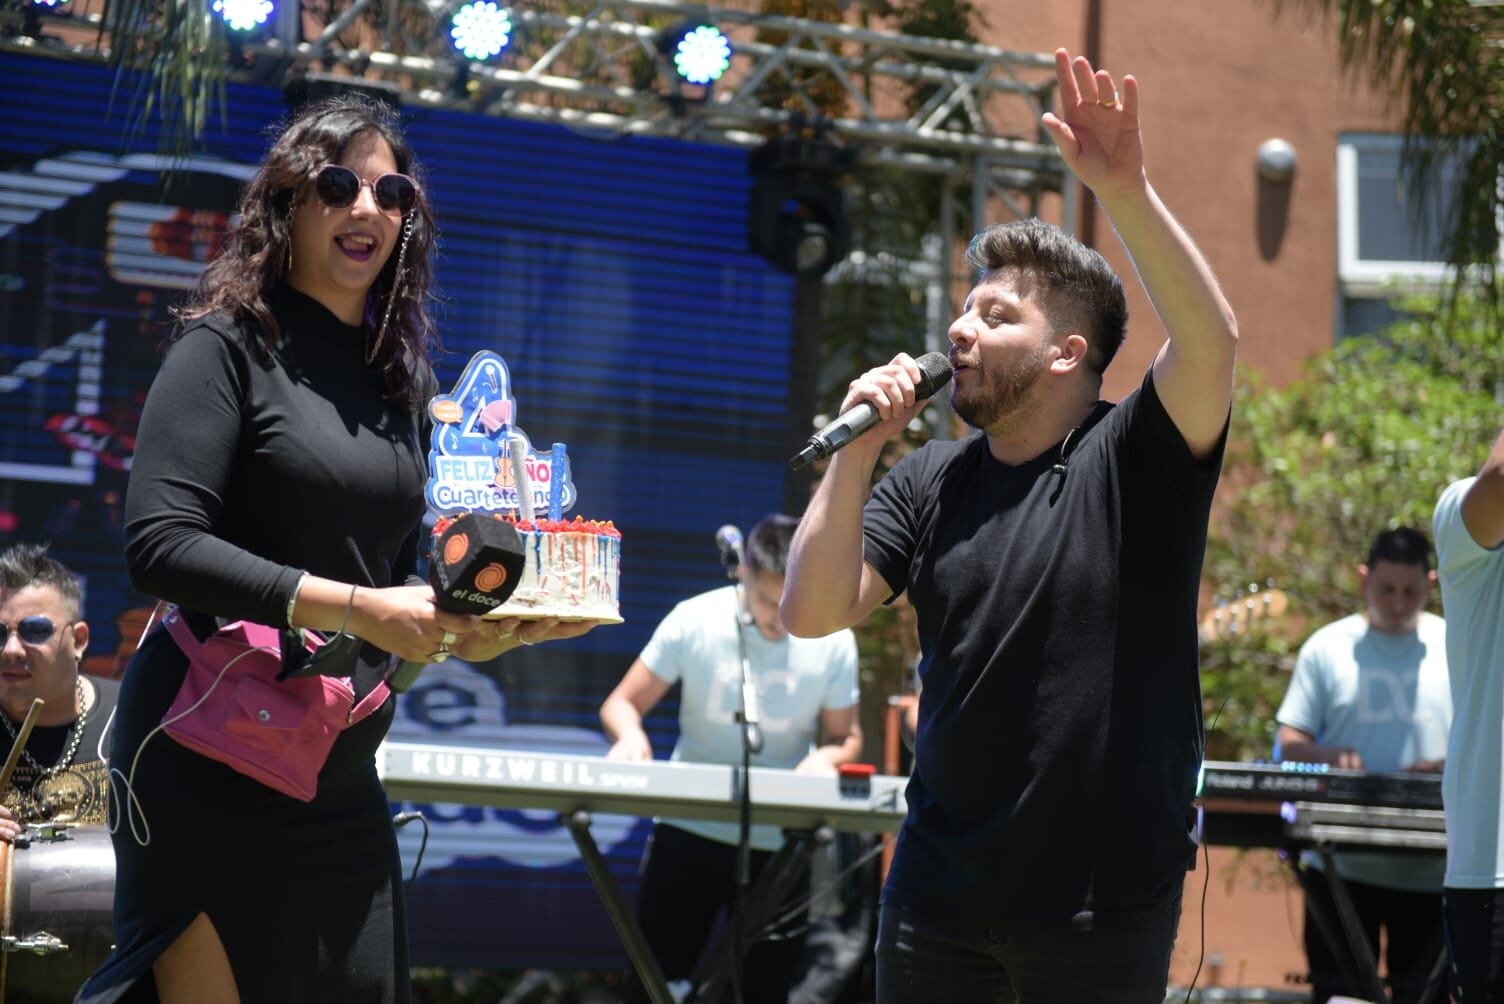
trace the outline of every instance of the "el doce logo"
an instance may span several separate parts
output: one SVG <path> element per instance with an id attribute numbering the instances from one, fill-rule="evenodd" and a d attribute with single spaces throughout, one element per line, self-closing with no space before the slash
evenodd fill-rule
<path id="1" fill-rule="evenodd" d="M 475 587 L 483 593 L 492 593 L 507 581 L 507 570 L 498 563 L 492 563 L 478 573 L 474 581 Z"/>
<path id="2" fill-rule="evenodd" d="M 444 550 L 444 560 L 446 564 L 452 565 L 462 560 L 469 548 L 468 536 L 463 533 L 456 533 L 446 542 Z"/>

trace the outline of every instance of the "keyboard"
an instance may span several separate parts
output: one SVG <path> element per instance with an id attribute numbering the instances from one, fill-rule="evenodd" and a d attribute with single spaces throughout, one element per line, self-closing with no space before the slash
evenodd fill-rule
<path id="1" fill-rule="evenodd" d="M 1272 764 L 1207 761 L 1203 766 L 1197 792 L 1204 799 L 1237 799 L 1280 802 L 1295 801 L 1415 809 L 1442 809 L 1441 774 L 1377 774 L 1337 768 L 1322 764 L 1280 763 Z"/>
<path id="2" fill-rule="evenodd" d="M 1445 852 L 1446 838 L 1440 774 L 1374 774 L 1316 764 L 1287 763 L 1263 764 L 1206 761 L 1197 787 L 1201 804 L 1199 826 L 1201 843 L 1248 847 L 1301 847 L 1318 846 Z"/>
<path id="3" fill-rule="evenodd" d="M 391 741 L 383 744 L 377 755 L 378 772 L 392 800 L 447 802 L 488 807 L 598 813 L 734 822 L 740 819 L 736 772 L 728 765 L 659 761 L 625 762 L 590 756 L 543 753 L 537 751 Z M 904 790 L 908 778 L 880 775 L 860 777 L 806 775 L 783 769 L 752 767 L 750 773 L 751 821 L 791 829 L 814 829 L 824 826 L 847 832 L 884 832 L 896 829 L 906 814 Z"/>

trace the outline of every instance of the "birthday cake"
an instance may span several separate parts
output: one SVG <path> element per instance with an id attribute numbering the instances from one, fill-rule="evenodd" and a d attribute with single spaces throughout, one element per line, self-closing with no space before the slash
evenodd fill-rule
<path id="1" fill-rule="evenodd" d="M 516 522 L 516 528 L 523 541 L 525 561 L 519 581 L 511 597 L 491 614 L 491 618 L 513 616 L 536 617 L 556 616 L 565 620 L 592 620 L 620 623 L 619 594 L 621 535 L 610 521 L 585 520 L 578 517 L 571 521 L 534 520 Z"/>
<path id="2" fill-rule="evenodd" d="M 610 521 L 562 518 L 577 498 L 565 444 L 554 442 L 549 450 L 535 450 L 515 421 L 518 411 L 505 361 L 484 349 L 472 357 L 450 394 L 435 394 L 428 406 L 433 425 L 429 456 L 428 506 L 440 517 L 435 523 L 431 565 L 442 573 L 435 594 L 472 602 L 469 609 L 490 619 L 513 617 L 620 623 L 619 590 L 622 535 Z M 461 524 L 458 520 L 489 515 L 513 528 L 498 535 L 494 526 Z"/>
<path id="3" fill-rule="evenodd" d="M 489 619 L 520 617 L 531 619 L 557 617 L 566 621 L 590 620 L 620 624 L 619 597 L 621 534 L 610 521 L 583 520 L 518 520 L 510 515 L 498 514 L 494 516 L 513 525 L 523 544 L 524 564 L 509 599 L 483 616 Z M 435 540 L 448 528 L 450 518 L 439 518 L 434 527 Z"/>

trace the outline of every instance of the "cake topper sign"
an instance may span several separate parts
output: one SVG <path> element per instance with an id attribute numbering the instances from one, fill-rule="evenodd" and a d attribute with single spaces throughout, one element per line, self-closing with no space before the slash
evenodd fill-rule
<path id="1" fill-rule="evenodd" d="M 516 511 L 525 519 L 544 512 L 555 521 L 577 501 L 564 444 L 556 442 L 548 452 L 535 451 L 516 422 L 517 406 L 511 392 L 509 371 L 502 357 L 486 349 L 471 357 L 451 393 L 435 395 L 429 404 L 429 415 L 433 421 L 426 498 L 430 510 L 444 515 L 472 511 Z M 530 491 L 519 497 L 518 480 L 523 480 Z"/>

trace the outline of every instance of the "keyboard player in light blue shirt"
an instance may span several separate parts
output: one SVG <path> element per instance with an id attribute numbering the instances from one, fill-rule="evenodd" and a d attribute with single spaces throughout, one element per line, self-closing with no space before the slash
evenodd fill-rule
<path id="1" fill-rule="evenodd" d="M 1377 773 L 1441 771 L 1453 714 L 1445 650 L 1446 622 L 1424 609 L 1433 592 L 1430 544 L 1419 530 L 1403 526 L 1378 533 L 1358 570 L 1365 609 L 1318 629 L 1301 648 L 1287 694 L 1278 711 L 1277 756 L 1284 761 L 1316 762 Z M 1386 962 L 1396 1001 L 1405 1004 L 1446 1004 L 1445 978 L 1436 969 L 1441 956 L 1442 857 L 1363 850 L 1332 855 L 1373 957 L 1378 957 L 1382 927 Z M 1304 938 L 1315 1004 L 1323 1004 L 1338 994 L 1362 994 L 1361 969 L 1346 940 L 1323 937 L 1321 917 L 1335 919 L 1336 904 L 1320 858 L 1309 850 L 1300 858 L 1307 903 Z"/>

